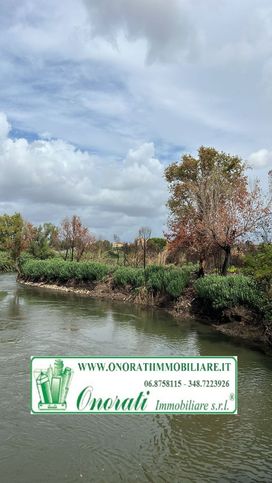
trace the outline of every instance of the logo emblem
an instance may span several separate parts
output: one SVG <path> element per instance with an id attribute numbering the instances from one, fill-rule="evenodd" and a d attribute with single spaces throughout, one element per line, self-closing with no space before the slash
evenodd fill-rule
<path id="1" fill-rule="evenodd" d="M 72 374 L 73 371 L 68 367 L 64 367 L 63 359 L 56 359 L 53 368 L 51 364 L 47 369 L 40 369 L 35 372 L 36 385 L 39 395 L 39 402 L 38 406 L 40 410 L 65 410 L 67 406 L 66 400 L 69 390 Z"/>

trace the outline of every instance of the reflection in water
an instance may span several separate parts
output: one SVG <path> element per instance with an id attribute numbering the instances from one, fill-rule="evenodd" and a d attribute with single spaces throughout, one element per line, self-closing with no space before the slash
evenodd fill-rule
<path id="1" fill-rule="evenodd" d="M 68 294 L 17 286 L 14 275 L 0 275 L 0 352 L 1 430 L 0 449 L 1 479 L 4 483 L 97 482 L 255 482 L 268 482 L 272 480 L 271 444 L 272 420 L 271 415 L 272 363 L 271 359 L 259 353 L 236 345 L 203 325 L 186 321 L 179 325 L 166 313 L 118 303 L 101 301 Z M 29 411 L 29 359 L 31 355 L 57 355 L 63 355 L 239 355 L 239 416 L 221 415 L 56 415 L 30 416 Z"/>

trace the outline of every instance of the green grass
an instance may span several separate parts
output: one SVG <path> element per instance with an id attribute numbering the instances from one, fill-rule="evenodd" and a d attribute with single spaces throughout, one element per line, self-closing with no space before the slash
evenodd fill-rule
<path id="1" fill-rule="evenodd" d="M 39 260 L 27 258 L 21 261 L 21 272 L 24 278 L 34 282 L 65 283 L 70 281 L 85 282 L 98 282 L 111 274 L 113 286 L 117 288 L 123 288 L 130 287 L 134 289 L 145 286 L 149 291 L 155 294 L 161 294 L 176 298 L 180 296 L 189 283 L 192 272 L 195 270 L 195 266 L 191 264 L 179 268 L 150 265 L 146 269 L 129 267 L 113 267 L 109 265 L 93 262 L 71 262 L 60 259 Z"/>
<path id="2" fill-rule="evenodd" d="M 185 265 L 181 267 L 149 265 L 146 269 L 129 267 L 118 267 L 95 262 L 77 262 L 65 261 L 61 258 L 42 260 L 32 259 L 25 256 L 21 261 L 21 273 L 25 280 L 36 282 L 43 282 L 64 284 L 69 282 L 86 283 L 93 283 L 102 281 L 107 277 L 111 278 L 113 288 L 137 290 L 143 286 L 150 293 L 176 299 L 183 294 L 184 290 L 193 283 L 193 274 L 196 270 L 196 266 L 192 264 Z M 209 275 L 194 282 L 194 286 L 197 298 L 205 309 L 219 313 L 225 309 L 240 305 L 245 305 L 261 314 L 266 321 L 272 321 L 272 306 L 271 301 L 260 288 L 258 284 L 251 276 L 235 275 L 224 277 L 217 275 Z"/>

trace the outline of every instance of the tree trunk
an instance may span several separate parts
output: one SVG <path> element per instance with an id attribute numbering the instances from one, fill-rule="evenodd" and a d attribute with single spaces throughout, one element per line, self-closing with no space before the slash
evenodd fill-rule
<path id="1" fill-rule="evenodd" d="M 79 262 L 80 262 L 85 251 L 85 248 L 87 247 L 82 247 L 81 249 L 77 249 L 76 252 L 76 261 Z"/>
<path id="2" fill-rule="evenodd" d="M 224 276 L 228 275 L 227 274 L 228 269 L 230 262 L 231 252 L 231 248 L 232 247 L 228 246 L 224 248 L 225 256 L 224 261 L 222 267 L 221 274 Z"/>
<path id="3" fill-rule="evenodd" d="M 146 267 L 146 242 L 144 239 L 144 270 Z"/>
<path id="4" fill-rule="evenodd" d="M 205 268 L 206 260 L 202 257 L 200 257 L 199 263 L 198 278 L 200 278 L 205 276 Z"/>

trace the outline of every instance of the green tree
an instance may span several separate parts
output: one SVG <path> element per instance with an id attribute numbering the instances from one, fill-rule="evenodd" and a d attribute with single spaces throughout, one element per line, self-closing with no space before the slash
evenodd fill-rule
<path id="1" fill-rule="evenodd" d="M 58 228 L 51 223 L 45 223 L 38 227 L 34 228 L 34 232 L 28 249 L 29 253 L 36 258 L 42 259 L 46 259 L 51 257 L 55 255 L 54 249 L 57 249 L 59 244 L 58 237 Z"/>
<path id="2" fill-rule="evenodd" d="M 148 248 L 151 252 L 158 253 L 162 252 L 166 246 L 167 242 L 167 241 L 165 238 L 153 237 L 149 239 L 147 243 L 148 247 Z"/>
<path id="3" fill-rule="evenodd" d="M 29 243 L 29 234 L 30 234 L 32 225 L 26 223 L 23 219 L 20 213 L 16 213 L 12 215 L 5 214 L 0 216 L 0 247 L 2 250 L 6 250 L 10 251 L 11 256 L 13 260 L 17 260 L 20 255 L 21 251 L 27 247 Z"/>
<path id="4" fill-rule="evenodd" d="M 243 270 L 245 274 L 253 276 L 264 288 L 268 293 L 272 294 L 272 244 L 266 244 L 264 243 L 255 248 L 255 250 L 245 256 L 244 265 Z"/>

